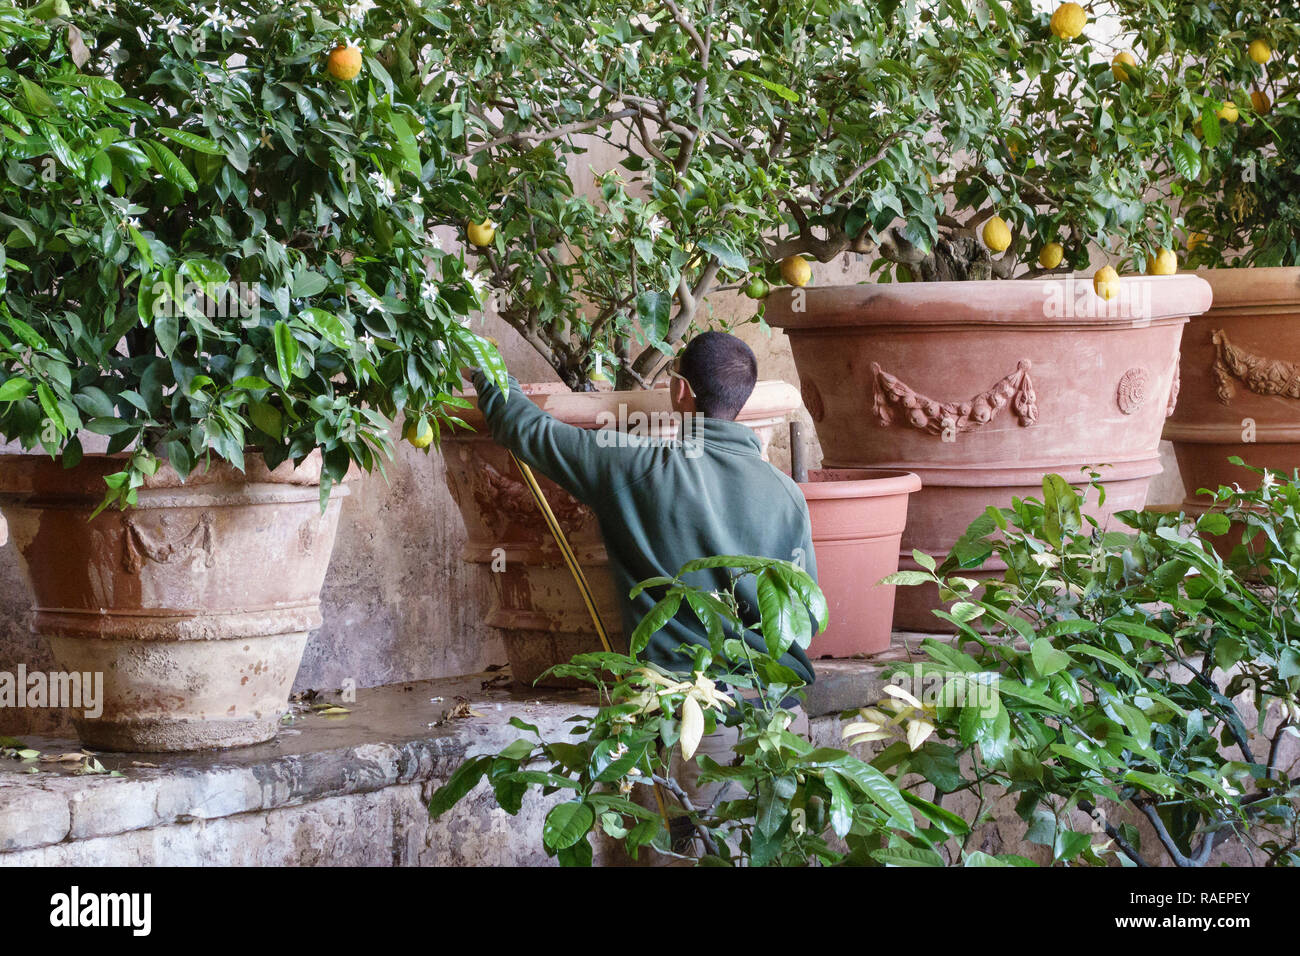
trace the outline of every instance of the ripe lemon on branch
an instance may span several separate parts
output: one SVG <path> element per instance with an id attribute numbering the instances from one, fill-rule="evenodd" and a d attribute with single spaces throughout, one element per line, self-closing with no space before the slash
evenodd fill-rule
<path id="1" fill-rule="evenodd" d="M 1177 256 L 1173 251 L 1164 247 L 1160 247 L 1155 256 L 1147 256 L 1147 274 L 1159 276 L 1174 275 L 1177 271 Z"/>
<path id="2" fill-rule="evenodd" d="M 343 82 L 351 82 L 359 75 L 362 64 L 362 55 L 360 49 L 355 46 L 340 44 L 331 50 L 326 61 L 326 70 L 333 79 Z"/>
<path id="3" fill-rule="evenodd" d="M 986 222 L 982 231 L 982 237 L 985 244 L 991 251 L 1000 253 L 1006 250 L 1011 244 L 1011 232 L 1006 222 L 1000 217 L 995 215 Z"/>
<path id="4" fill-rule="evenodd" d="M 408 420 L 403 430 L 403 436 L 411 445 L 418 449 L 425 449 L 432 443 L 434 435 L 433 429 L 429 421 L 423 418 Z"/>
<path id="5" fill-rule="evenodd" d="M 1040 267 L 1051 270 L 1057 268 L 1062 262 L 1064 253 L 1063 246 L 1057 242 L 1050 242 L 1043 246 L 1039 253 L 1038 260 Z"/>
<path id="6" fill-rule="evenodd" d="M 1050 21 L 1050 29 L 1056 37 L 1066 40 L 1071 40 L 1081 35 L 1088 20 L 1088 15 L 1081 5 L 1074 2 L 1062 3 L 1053 14 Z"/>
<path id="7" fill-rule="evenodd" d="M 784 258 L 780 264 L 780 272 L 783 279 L 792 286 L 803 287 L 807 285 L 812 276 L 811 265 L 801 256 L 795 255 Z"/>
<path id="8" fill-rule="evenodd" d="M 1216 114 L 1220 120 L 1229 123 L 1235 123 L 1239 117 L 1239 111 L 1234 102 L 1228 100 L 1224 100 L 1220 108 L 1216 110 Z"/>
<path id="9" fill-rule="evenodd" d="M 489 219 L 481 223 L 470 222 L 466 227 L 467 239 L 474 245 L 480 247 L 490 246 L 493 242 L 495 235 L 495 226 Z"/>
<path id="10" fill-rule="evenodd" d="M 1116 55 L 1112 62 L 1112 72 L 1117 81 L 1123 82 L 1127 82 L 1131 76 L 1125 67 L 1137 67 L 1137 61 L 1131 52 L 1123 51 Z"/>
<path id="11" fill-rule="evenodd" d="M 1120 278 L 1113 266 L 1105 265 L 1094 274 L 1094 290 L 1098 296 L 1105 300 L 1110 301 L 1118 295 L 1120 288 Z"/>
<path id="12" fill-rule="evenodd" d="M 1267 63 L 1271 58 L 1273 51 L 1267 40 L 1257 38 L 1250 43 L 1248 47 L 1248 55 L 1253 62 L 1260 65 Z"/>

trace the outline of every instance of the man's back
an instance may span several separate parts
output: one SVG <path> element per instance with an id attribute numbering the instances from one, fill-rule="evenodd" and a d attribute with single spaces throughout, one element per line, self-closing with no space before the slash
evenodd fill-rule
<path id="1" fill-rule="evenodd" d="M 762 459 L 758 439 L 746 426 L 730 421 L 688 414 L 679 441 L 664 443 L 613 438 L 560 423 L 533 405 L 512 379 L 509 400 L 480 373 L 473 378 L 493 438 L 593 509 L 599 520 L 622 610 L 624 635 L 629 634 L 658 598 L 648 592 L 630 600 L 627 593 L 640 581 L 657 576 L 672 577 L 687 560 L 721 554 L 744 554 L 800 562 L 816 577 L 807 505 L 794 482 Z M 651 640 L 644 657 L 672 670 L 687 670 L 690 659 L 673 652 L 683 643 L 703 643 L 704 630 L 686 608 Z M 697 572 L 689 583 L 717 591 L 728 588 L 728 572 L 719 569 Z M 812 668 L 803 650 L 795 648 L 782 660 L 806 682 L 812 681 Z M 753 609 L 753 588 L 738 594 Z"/>

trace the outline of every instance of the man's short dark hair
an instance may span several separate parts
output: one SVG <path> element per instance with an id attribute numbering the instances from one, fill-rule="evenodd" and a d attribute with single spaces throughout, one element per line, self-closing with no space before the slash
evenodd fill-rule
<path id="1" fill-rule="evenodd" d="M 743 341 L 726 333 L 711 331 L 698 335 L 689 342 L 681 354 L 679 372 L 686 379 L 695 395 L 697 410 L 705 416 L 719 419 L 734 420 L 752 393 L 757 380 L 757 363 L 753 352 Z"/>

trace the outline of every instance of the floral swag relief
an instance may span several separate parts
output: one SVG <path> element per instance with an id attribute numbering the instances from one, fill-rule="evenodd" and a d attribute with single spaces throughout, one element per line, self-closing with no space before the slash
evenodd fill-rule
<path id="1" fill-rule="evenodd" d="M 882 427 L 888 427 L 901 417 L 909 425 L 936 435 L 959 433 L 987 424 L 1007 405 L 1011 405 L 1013 413 L 1022 427 L 1033 425 L 1039 420 L 1036 396 L 1029 373 L 1031 362 L 1026 358 L 1017 363 L 1017 369 L 983 392 L 964 402 L 941 402 L 918 393 L 873 362 L 874 392 L 873 409 Z"/>

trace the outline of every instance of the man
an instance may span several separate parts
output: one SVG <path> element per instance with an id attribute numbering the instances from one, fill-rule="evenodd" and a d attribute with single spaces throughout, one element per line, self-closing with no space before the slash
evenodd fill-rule
<path id="1" fill-rule="evenodd" d="M 670 383 L 671 407 L 685 419 L 677 442 L 621 440 L 559 422 L 531 402 L 511 377 L 509 399 L 479 371 L 472 373 L 479 404 L 494 440 L 594 510 L 598 519 L 621 604 L 622 628 L 626 638 L 658 599 L 646 591 L 630 599 L 630 589 L 646 578 L 675 575 L 683 564 L 698 557 L 731 554 L 801 561 L 811 576 L 817 577 L 807 506 L 796 483 L 761 458 L 758 437 L 735 419 L 756 385 L 757 363 L 750 348 L 732 335 L 708 331 L 694 338 L 685 348 Z M 651 639 L 643 657 L 674 672 L 689 672 L 692 658 L 677 649 L 683 644 L 708 644 L 703 627 L 686 607 Z M 794 646 L 781 660 L 807 683 L 813 682 L 813 668 L 803 649 Z M 712 590 L 725 590 L 730 576 L 723 568 L 696 572 L 688 582 Z M 755 624 L 757 603 L 753 579 L 745 579 L 736 594 Z M 746 638 L 761 650 L 761 638 L 747 633 Z"/>

